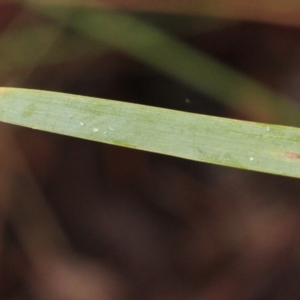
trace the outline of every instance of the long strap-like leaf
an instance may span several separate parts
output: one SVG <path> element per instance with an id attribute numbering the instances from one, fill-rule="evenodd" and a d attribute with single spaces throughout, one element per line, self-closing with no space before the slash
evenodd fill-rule
<path id="1" fill-rule="evenodd" d="M 296 128 L 227 119 L 134 104 L 96 98 L 44 91 L 9 88 L 0 88 L 0 120 L 5 122 L 56 133 L 126 147 L 154 152 L 199 161 L 245 169 L 283 175 L 300 178 L 300 129 Z"/>

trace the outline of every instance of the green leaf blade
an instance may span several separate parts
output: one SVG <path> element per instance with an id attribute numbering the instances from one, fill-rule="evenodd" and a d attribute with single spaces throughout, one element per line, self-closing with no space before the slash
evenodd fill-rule
<path id="1" fill-rule="evenodd" d="M 122 102 L 53 92 L 10 88 L 0 88 L 0 121 L 37 129 L 94 141 L 169 155 L 192 160 L 245 169 L 300 178 L 300 129 L 291 127 L 272 125 L 214 117 Z"/>

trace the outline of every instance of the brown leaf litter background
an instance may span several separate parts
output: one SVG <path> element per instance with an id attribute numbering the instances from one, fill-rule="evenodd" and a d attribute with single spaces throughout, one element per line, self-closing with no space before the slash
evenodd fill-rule
<path id="1" fill-rule="evenodd" d="M 299 280 L 300 276 L 300 180 L 220 167 L 70 138 L 4 124 L 0 125 L 0 245 L 0 299 L 83 300 L 151 299 L 226 300 L 236 299 L 247 300 L 291 300 L 300 298 Z M 30 69 L 17 69 L 0 75 L 1 85 L 46 89 L 147 104 L 201 113 L 254 120 L 256 116 L 233 111 L 175 81 L 147 68 L 133 59 L 111 50 L 104 55 L 83 58 Z M 230 0 L 222 2 L 232 20 L 244 20 L 204 33 L 195 29 L 187 34 L 178 31 L 178 36 L 190 44 L 209 53 L 293 99 L 299 102 L 300 46 L 300 30 L 296 27 L 284 27 L 293 18 L 284 18 L 283 13 L 272 14 L 273 2 L 261 8 L 257 3 L 244 1 L 245 6 L 252 7 L 247 18 L 245 10 L 237 17 L 239 10 L 232 9 L 240 4 Z M 20 6 L 7 2 L 0 5 L 0 26 L 3 32 L 13 27 L 49 22 Z M 141 9 L 162 12 L 170 11 L 168 2 L 122 1 L 123 6 L 130 10 Z M 191 1 L 183 8 L 174 0 L 173 13 L 191 14 L 196 1 Z M 291 11 L 299 18 L 299 9 L 284 9 L 292 3 L 276 0 L 277 11 Z M 279 25 L 246 22 L 250 20 L 268 21 Z M 121 5 L 118 1 L 110 2 L 114 5 Z M 254 9 L 262 14 L 253 14 Z"/>

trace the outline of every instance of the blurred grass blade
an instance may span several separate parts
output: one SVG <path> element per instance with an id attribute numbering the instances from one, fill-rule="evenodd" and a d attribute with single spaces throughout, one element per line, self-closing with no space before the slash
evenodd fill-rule
<path id="1" fill-rule="evenodd" d="M 66 34 L 63 29 L 54 25 L 39 25 L 8 30 L 0 35 L 0 73 L 4 74 L 7 72 L 24 68 L 33 68 L 41 66 L 63 62 L 81 57 L 93 55 L 99 55 L 102 53 L 98 43 L 97 46 L 90 41 L 82 39 L 75 38 L 74 35 Z M 79 43 L 81 47 L 77 47 Z M 102 51 L 104 51 L 103 46 Z"/>
<path id="2" fill-rule="evenodd" d="M 0 35 L 0 72 L 3 73 L 19 68 L 30 67 L 35 67 L 43 58 L 56 41 L 61 31 L 57 26 L 53 26 L 48 26 L 32 27 L 7 30 Z"/>
<path id="3" fill-rule="evenodd" d="M 224 20 L 253 21 L 258 22 L 271 23 L 294 26 L 300 26 L 300 21 L 299 17 L 300 11 L 300 2 L 293 0 L 286 0 L 260 1 L 242 0 L 244 1 L 232 0 L 208 0 L 204 1 L 194 0 L 185 0 L 184 3 L 180 0 L 157 1 L 135 0 L 112 0 L 90 1 L 79 0 L 75 1 L 63 0 L 39 0 L 39 4 L 48 3 L 55 4 L 90 6 L 112 8 L 125 11 L 133 11 L 148 12 L 173 15 L 178 14 L 190 17 L 195 16 L 202 16 Z M 36 3 L 38 0 L 26 0 L 26 2 Z"/>
<path id="4" fill-rule="evenodd" d="M 296 177 L 300 178 L 300 129 L 289 127 L 256 123 L 201 115 L 115 101 L 53 92 L 8 88 L 0 88 L 0 121 L 66 135 L 121 146 L 149 151 L 199 161 L 251 170 Z"/>
<path id="5" fill-rule="evenodd" d="M 86 7 L 77 7 L 58 5 L 37 5 L 35 1 L 24 1 L 32 8 L 62 24 L 71 28 L 101 43 L 105 43 L 134 57 L 151 66 L 212 97 L 240 111 L 246 112 L 258 120 L 262 120 L 274 123 L 283 123 L 293 125 L 299 125 L 299 106 L 281 97 L 261 84 L 247 76 L 212 58 L 208 55 L 187 45 L 178 39 L 151 25 L 125 13 L 110 10 L 104 11 Z"/>

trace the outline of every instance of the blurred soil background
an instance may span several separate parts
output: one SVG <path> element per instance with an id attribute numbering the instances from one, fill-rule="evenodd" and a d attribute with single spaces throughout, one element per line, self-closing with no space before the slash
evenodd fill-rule
<path id="1" fill-rule="evenodd" d="M 75 300 L 183 299 L 192 300 L 300 300 L 300 180 L 204 164 L 52 134 L 5 124 L 0 125 L 0 246 L 0 299 Z M 31 48 L 27 38 L 19 33 L 26 28 L 40 29 L 46 26 L 55 26 L 54 22 L 21 5 L 7 1 L 0 4 L 0 77 L 1 85 L 58 91 L 145 104 L 198 113 L 257 121 L 257 116 L 245 111 L 238 111 L 175 80 L 116 50 L 102 49 L 86 37 L 66 28 L 57 35 L 30 34 L 31 41 L 44 40 L 48 46 L 41 49 Z M 295 102 L 300 101 L 300 31 L 296 24 L 300 14 L 298 7 L 287 13 L 290 2 L 276 1 L 276 12 L 272 3 L 253 11 L 247 0 L 243 11 L 236 11 L 230 1 L 225 1 L 224 15 L 216 11 L 216 16 L 205 16 L 193 8 L 191 0 L 187 9 L 174 5 L 172 11 L 162 5 L 146 2 L 114 1 L 113 5 L 125 6 L 127 12 L 166 31 L 195 48 L 203 51 L 252 77 Z M 28 51 L 28 60 L 38 56 L 60 53 L 66 45 L 70 45 L 65 58 L 30 64 L 18 58 Z"/>

